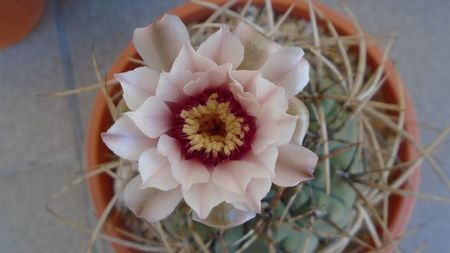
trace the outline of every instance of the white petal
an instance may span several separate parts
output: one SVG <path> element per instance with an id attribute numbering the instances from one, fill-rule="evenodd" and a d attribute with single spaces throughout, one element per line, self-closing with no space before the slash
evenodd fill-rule
<path id="1" fill-rule="evenodd" d="M 285 90 L 282 88 L 275 85 L 267 80 L 263 78 L 260 78 L 256 80 L 258 102 L 262 105 L 268 104 L 276 106 L 280 108 L 281 110 L 286 111 L 288 107 L 288 101 L 285 94 Z"/>
<path id="2" fill-rule="evenodd" d="M 155 95 L 156 88 L 158 84 L 159 78 L 159 74 L 152 70 L 147 67 L 140 67 L 133 70 L 127 72 L 115 74 L 114 76 L 121 84 L 123 92 L 123 97 L 127 105 L 131 110 L 135 110 L 149 97 Z"/>
<path id="3" fill-rule="evenodd" d="M 226 229 L 234 227 L 242 224 L 251 219 L 255 217 L 255 213 L 253 212 L 240 210 L 235 208 L 230 204 L 222 203 L 212 209 L 208 217 L 202 220 L 196 212 L 193 213 L 193 219 L 204 224 L 208 226 L 217 228 L 222 229 Z"/>
<path id="4" fill-rule="evenodd" d="M 161 97 L 164 101 L 171 102 L 178 102 L 184 99 L 186 96 L 182 88 L 189 82 L 194 79 L 194 75 L 190 71 L 183 69 L 172 70 L 170 73 L 165 73 L 165 72 L 161 74 L 160 79 L 158 86 L 156 90 L 156 96 Z"/>
<path id="5" fill-rule="evenodd" d="M 149 138 L 140 131 L 132 121 L 132 120 L 125 115 L 120 118 L 110 127 L 106 133 L 102 133 L 101 137 L 103 141 L 106 145 L 111 150 L 117 155 L 123 158 L 130 160 L 138 160 L 139 156 L 146 150 L 156 146 L 156 140 Z"/>
<path id="6" fill-rule="evenodd" d="M 297 117 L 288 114 L 279 108 L 274 106 L 266 105 L 261 108 L 260 112 L 263 114 L 257 119 L 256 124 L 257 128 L 252 145 L 252 150 L 256 155 L 264 150 L 269 146 L 273 144 L 279 146 L 288 143 L 291 139 L 295 129 Z"/>
<path id="7" fill-rule="evenodd" d="M 179 187 L 169 191 L 163 191 L 153 188 L 142 188 L 142 182 L 140 177 L 136 175 L 127 185 L 123 194 L 124 200 L 129 209 L 138 217 L 143 218 L 150 222 L 155 222 L 163 219 L 170 215 L 182 199 L 183 198 Z"/>
<path id="8" fill-rule="evenodd" d="M 314 177 L 313 174 L 315 168 L 317 164 L 318 159 L 317 155 L 306 148 L 293 144 L 287 144 L 279 147 L 279 154 L 276 166 L 275 173 L 275 177 L 271 178 L 273 183 L 283 187 L 291 187 L 296 185 L 301 182 L 310 180 Z"/>
<path id="9" fill-rule="evenodd" d="M 234 70 L 236 71 L 231 71 L 230 76 L 238 85 L 231 85 L 230 89 L 241 104 L 249 114 L 260 118 L 259 112 L 261 107 L 268 105 L 276 107 L 283 111 L 286 111 L 288 107 L 288 101 L 285 95 L 284 89 L 275 85 L 262 77 L 260 71 Z"/>
<path id="10" fill-rule="evenodd" d="M 252 152 L 248 152 L 248 153 L 242 160 L 253 163 L 258 164 L 262 167 L 263 167 L 273 176 L 275 172 L 275 166 L 278 155 L 278 150 L 275 146 L 271 145 L 261 152 L 257 154 L 255 154 Z"/>
<path id="11" fill-rule="evenodd" d="M 286 96 L 290 98 L 302 91 L 309 81 L 309 64 L 304 57 L 304 53 L 302 49 L 297 47 L 285 47 L 279 49 L 269 56 L 267 60 L 261 68 L 261 70 L 263 77 L 282 87 L 286 90 Z"/>
<path id="12" fill-rule="evenodd" d="M 205 219 L 209 214 L 212 209 L 219 204 L 224 201 L 222 189 L 210 181 L 204 183 L 194 184 L 190 189 L 184 190 L 183 188 L 183 196 L 185 201 L 198 215 L 200 219 Z"/>
<path id="13" fill-rule="evenodd" d="M 248 114 L 257 118 L 259 114 L 259 110 L 260 106 L 256 98 L 252 93 L 248 92 L 244 92 L 244 89 L 241 84 L 235 80 L 233 80 L 233 81 L 229 83 L 229 89 L 231 93 L 232 93 L 234 97 Z"/>
<path id="14" fill-rule="evenodd" d="M 158 152 L 163 155 L 169 159 L 169 161 L 174 162 L 180 161 L 181 157 L 181 151 L 178 143 L 176 139 L 167 135 L 161 135 L 159 139 L 157 145 Z"/>
<path id="15" fill-rule="evenodd" d="M 204 74 L 206 73 L 201 73 L 201 75 L 197 78 L 196 79 L 189 82 L 183 87 L 183 92 L 187 95 L 191 96 L 195 96 L 201 93 L 207 88 L 208 88 L 209 83 L 210 83 L 208 75 Z"/>
<path id="16" fill-rule="evenodd" d="M 147 27 L 134 29 L 133 42 L 137 50 L 148 66 L 158 72 L 164 71 L 170 71 L 172 64 L 185 43 L 189 42 L 189 34 L 183 22 L 176 16 L 170 14 L 166 14 L 161 19 L 154 22 Z"/>
<path id="17" fill-rule="evenodd" d="M 252 179 L 247 188 L 247 191 L 245 197 L 245 202 L 250 209 L 258 213 L 260 213 L 261 209 L 261 200 L 267 195 L 270 190 L 272 184 L 271 179 L 265 178 L 254 178 L 256 179 Z"/>
<path id="18" fill-rule="evenodd" d="M 271 121 L 267 120 L 264 122 L 261 118 L 257 120 L 261 123 L 257 125 L 257 129 L 251 145 L 252 151 L 253 153 L 258 154 L 265 150 L 271 145 L 275 144 L 277 142 L 278 136 L 278 132 L 276 123 Z"/>
<path id="19" fill-rule="evenodd" d="M 297 121 L 295 130 L 293 135 L 292 136 L 291 143 L 301 145 L 306 134 L 308 129 L 309 123 L 309 114 L 308 109 L 304 103 L 299 99 L 296 97 L 292 97 L 289 101 L 289 106 L 288 113 L 295 116 L 299 116 Z"/>
<path id="20" fill-rule="evenodd" d="M 240 22 L 237 27 L 235 31 L 235 35 L 237 36 L 244 47 L 244 58 L 242 62 L 239 67 L 239 69 L 243 69 L 252 70 L 257 69 L 263 65 L 269 55 L 280 47 L 280 45 L 274 42 L 261 33 L 260 33 L 250 26 L 244 22 Z"/>
<path id="21" fill-rule="evenodd" d="M 265 104 L 270 104 L 278 107 L 283 110 L 287 110 L 288 106 L 288 101 L 285 95 L 284 89 L 272 83 L 266 79 L 261 76 L 261 72 L 257 71 L 235 70 L 236 71 L 231 71 L 230 76 L 237 82 L 241 84 L 245 92 L 249 92 L 255 97 L 262 107 Z"/>
<path id="22" fill-rule="evenodd" d="M 248 92 L 255 96 L 255 98 L 257 94 L 257 90 L 256 79 L 262 76 L 260 71 L 246 70 L 234 70 L 230 72 L 230 74 L 231 78 L 235 81 L 241 85 L 243 93 L 244 92 Z"/>
<path id="23" fill-rule="evenodd" d="M 211 180 L 216 184 L 221 187 L 233 193 L 241 196 L 245 194 L 248 185 L 252 178 L 270 178 L 271 176 L 269 172 L 264 168 L 258 164 L 253 163 L 244 161 L 229 161 L 222 164 L 220 164 L 214 169 Z"/>
<path id="24" fill-rule="evenodd" d="M 242 62 L 244 55 L 244 48 L 237 37 L 229 32 L 228 26 L 223 25 L 218 31 L 213 34 L 205 41 L 201 44 L 197 51 L 199 53 L 207 57 L 215 62 L 216 64 L 221 65 L 227 63 L 231 63 L 234 70 Z"/>
<path id="25" fill-rule="evenodd" d="M 173 64 L 172 71 L 177 71 L 183 69 L 193 72 L 193 73 L 198 72 L 204 72 L 218 65 L 213 62 L 213 61 L 206 57 L 196 52 L 188 42 L 182 48 L 179 55 L 178 55 Z"/>
<path id="26" fill-rule="evenodd" d="M 256 117 L 259 115 L 260 108 L 258 103 L 257 100 L 252 97 L 247 95 L 249 93 L 240 94 L 236 94 L 236 92 L 232 91 L 232 92 L 234 96 L 248 115 Z"/>
<path id="27" fill-rule="evenodd" d="M 191 96 L 195 96 L 201 93 L 206 89 L 212 89 L 217 88 L 229 82 L 229 78 L 228 75 L 231 69 L 232 65 L 228 63 L 226 64 L 215 67 L 213 67 L 209 70 L 203 73 L 196 73 L 198 77 L 194 80 L 187 83 L 183 88 L 185 94 Z"/>
<path id="28" fill-rule="evenodd" d="M 143 187 L 148 187 L 155 188 L 160 190 L 165 191 L 171 190 L 178 187 L 180 185 L 176 179 L 173 176 L 170 169 L 170 164 L 166 164 L 165 167 L 160 168 L 151 178 L 143 183 Z"/>
<path id="29" fill-rule="evenodd" d="M 168 130 L 170 129 L 171 112 L 167 105 L 157 96 L 153 96 L 145 100 L 143 104 L 135 111 L 126 113 L 133 121 L 140 130 L 146 135 L 152 138 L 157 138 Z"/>
<path id="30" fill-rule="evenodd" d="M 236 208 L 245 211 L 249 211 L 253 212 L 260 213 L 261 209 L 261 200 L 267 195 L 270 190 L 272 183 L 270 178 L 253 178 L 249 183 L 246 190 L 245 194 L 241 196 L 231 193 L 224 191 L 224 197 L 226 202 L 232 204 Z"/>
<path id="31" fill-rule="evenodd" d="M 138 164 L 139 172 L 142 180 L 145 187 L 150 187 L 159 189 L 165 191 L 170 190 L 175 188 L 179 185 L 171 173 L 170 164 L 167 158 L 159 154 L 157 149 L 153 148 L 146 151 L 140 156 Z"/>
<path id="32" fill-rule="evenodd" d="M 193 160 L 186 160 L 178 162 L 172 164 L 172 173 L 176 180 L 181 184 L 183 189 L 189 189 L 194 184 L 203 183 L 208 181 L 210 177 L 210 174 L 206 167 L 200 162 Z"/>
<path id="33" fill-rule="evenodd" d="M 233 66 L 229 63 L 225 63 L 225 64 L 217 66 L 212 68 L 208 71 L 205 73 L 208 75 L 210 82 L 210 86 L 213 88 L 219 87 L 222 84 L 226 83 L 230 81 L 229 74 Z"/>
<path id="34" fill-rule="evenodd" d="M 144 182 L 150 179 L 160 168 L 165 166 L 168 162 L 166 158 L 160 155 L 156 149 L 152 148 L 142 153 L 143 154 L 139 157 L 138 166 L 139 173 L 143 182 Z"/>

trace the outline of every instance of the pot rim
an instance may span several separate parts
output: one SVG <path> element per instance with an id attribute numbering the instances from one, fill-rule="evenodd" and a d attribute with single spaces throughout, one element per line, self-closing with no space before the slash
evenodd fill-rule
<path id="1" fill-rule="evenodd" d="M 34 1 L 19 1 L 3 2 L 0 7 L 2 8 L 0 15 L 1 20 L 0 30 L 4 29 L 0 38 L 0 49 L 4 49 L 17 43 L 24 39 L 37 25 L 40 21 L 43 15 L 47 5 L 47 0 L 36 0 Z M 15 17 L 11 21 L 11 17 Z"/>
<path id="2" fill-rule="evenodd" d="M 113 121 L 109 115 L 105 98 L 101 91 L 96 96 L 91 114 L 86 142 L 86 163 L 88 171 L 92 171 L 100 164 L 110 160 L 109 151 L 100 138 L 100 133 L 106 131 Z M 399 104 L 403 99 L 405 107 L 405 130 L 419 142 L 420 136 L 414 107 L 412 100 L 403 83 L 392 61 L 388 59 L 384 68 L 387 77 L 382 89 L 386 100 Z M 405 196 L 391 195 L 389 199 L 389 206 L 394 208 L 390 210 L 388 225 L 389 229 L 394 237 L 400 237 L 404 232 L 411 216 L 415 203 L 415 196 Z M 88 178 L 92 202 L 98 217 L 105 208 L 113 195 L 113 180 L 105 174 Z M 314 6 L 323 13 L 326 18 L 332 22 L 340 34 L 348 35 L 357 34 L 357 29 L 350 20 L 324 4 L 314 2 Z M 187 24 L 208 16 L 213 11 L 192 3 L 186 3 L 176 7 L 168 12 L 179 16 Z M 119 73 L 137 67 L 125 58 L 130 57 L 139 57 L 131 41 L 121 53 L 108 73 L 108 79 L 112 79 L 114 73 Z M 376 66 L 381 62 L 383 53 L 375 44 L 367 42 L 367 60 L 369 65 Z M 399 155 L 403 161 L 418 159 L 418 153 L 413 144 L 403 141 L 399 150 Z M 420 184 L 420 171 L 417 167 L 414 172 L 407 181 L 403 184 L 402 188 L 417 192 Z M 302 1 L 297 3 L 290 15 L 302 19 L 309 19 L 308 6 L 306 2 Z M 292 5 L 292 0 L 273 0 L 273 9 L 277 12 L 285 11 Z M 121 221 L 117 213 L 113 211 L 108 219 L 107 224 L 120 225 Z M 112 243 L 117 252 L 126 253 L 134 253 L 138 251 L 116 244 Z M 109 226 L 105 226 L 106 233 L 112 236 L 125 239 L 125 237 Z M 264 4 L 264 0 L 253 0 L 252 4 L 260 6 Z M 209 2 L 221 5 L 228 0 L 213 0 Z M 114 87 L 108 90 L 111 94 L 121 88 Z M 391 245 L 385 248 L 385 252 L 389 252 L 393 249 Z M 240 0 L 235 4 L 242 5 L 247 1 Z M 319 23 L 324 22 L 317 17 Z"/>

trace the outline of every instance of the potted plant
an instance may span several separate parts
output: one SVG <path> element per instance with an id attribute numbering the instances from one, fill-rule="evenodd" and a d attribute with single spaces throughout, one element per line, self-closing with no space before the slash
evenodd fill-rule
<path id="1" fill-rule="evenodd" d="M 120 200 L 121 192 L 132 175 L 137 174 L 136 163 L 115 157 L 101 139 L 101 133 L 105 133 L 122 114 L 130 109 L 135 113 L 142 104 L 133 105 L 119 86 L 109 86 L 97 95 L 93 109 L 87 140 L 87 164 L 91 174 L 97 175 L 88 179 L 95 209 L 108 235 L 114 237 L 113 245 L 117 252 L 135 252 L 139 250 L 167 251 L 184 248 L 196 251 L 238 251 L 255 252 L 280 250 L 289 253 L 295 250 L 333 252 L 371 250 L 389 251 L 396 247 L 396 242 L 404 231 L 414 204 L 414 197 L 402 195 L 405 191 L 416 192 L 419 184 L 418 155 L 412 140 L 418 141 L 418 128 L 412 103 L 394 66 L 387 57 L 387 51 L 381 51 L 357 25 L 324 5 L 316 3 L 293 3 L 289 1 L 253 1 L 251 6 L 244 1 L 229 1 L 220 0 L 208 2 L 198 1 L 170 10 L 189 27 L 191 44 L 198 46 L 218 30 L 217 22 L 228 24 L 244 45 L 244 53 L 255 49 L 250 45 L 264 41 L 259 46 L 271 46 L 264 34 L 283 46 L 302 46 L 310 66 L 310 84 L 302 91 L 285 89 L 307 106 L 290 106 L 289 113 L 300 117 L 303 122 L 309 122 L 309 131 L 297 136 L 300 143 L 318 154 L 319 162 L 313 178 L 305 174 L 305 183 L 294 187 L 273 186 L 262 200 L 261 214 L 255 219 L 230 229 L 213 229 L 191 220 L 191 206 L 194 210 L 194 218 L 210 225 L 211 221 L 191 204 L 180 204 L 169 217 L 160 222 L 151 224 L 135 217 Z M 141 67 L 143 63 L 134 45 L 130 42 L 108 73 L 108 79 L 112 80 L 114 75 Z M 202 103 L 220 103 L 221 94 L 209 93 Z M 164 125 L 153 126 L 146 135 L 163 129 Z M 169 90 L 164 93 L 170 100 L 174 93 Z M 138 214 L 136 204 L 126 203 Z M 246 17 L 247 23 L 238 25 L 241 17 Z M 254 123 L 243 115 L 243 121 L 250 125 Z M 291 186 L 286 177 L 280 185 Z M 115 75 L 120 82 L 128 82 L 123 77 Z M 195 48 L 186 48 L 184 53 L 194 52 Z M 141 54 L 146 46 L 138 45 Z M 308 155 L 310 163 L 315 165 L 314 159 Z M 208 163 L 217 164 L 217 160 L 211 159 Z M 244 41 L 249 38 L 249 48 Z M 258 61 L 253 59 L 248 65 Z M 130 118 L 137 116 L 128 113 Z M 290 56 L 285 54 L 287 62 Z M 157 103 L 148 106 L 155 107 Z"/>

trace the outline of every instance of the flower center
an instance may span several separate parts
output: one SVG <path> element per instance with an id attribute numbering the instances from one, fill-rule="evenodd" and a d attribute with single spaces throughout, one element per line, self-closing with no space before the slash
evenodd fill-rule
<path id="1" fill-rule="evenodd" d="M 214 91 L 205 92 L 192 100 L 193 102 L 180 111 L 177 116 L 178 139 L 183 143 L 186 159 L 200 159 L 203 163 L 212 164 L 217 164 L 223 161 L 228 160 L 239 159 L 249 148 L 249 144 L 254 132 L 254 118 L 248 115 L 234 98 L 232 94 L 227 91 L 218 90 Z"/>

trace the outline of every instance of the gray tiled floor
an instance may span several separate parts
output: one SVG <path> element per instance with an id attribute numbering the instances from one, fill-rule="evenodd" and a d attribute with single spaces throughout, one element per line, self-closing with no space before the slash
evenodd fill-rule
<path id="1" fill-rule="evenodd" d="M 82 168 L 77 158 L 77 151 L 83 149 L 75 144 L 82 140 L 92 100 L 93 94 L 69 98 L 51 98 L 35 96 L 40 93 L 64 89 L 74 84 L 81 85 L 95 82 L 90 56 L 91 48 L 95 46 L 100 68 L 104 72 L 131 36 L 132 28 L 146 24 L 181 1 L 108 0 L 86 1 L 68 1 L 49 0 L 49 5 L 40 24 L 24 41 L 0 52 L 0 82 L 3 90 L 0 95 L 0 252 L 81 252 L 86 245 L 87 236 L 57 221 L 44 208 L 51 195 L 72 178 Z M 450 74 L 448 60 L 450 56 L 450 16 L 450 2 L 446 0 L 400 0 L 392 1 L 348 0 L 366 30 L 376 34 L 397 33 L 398 40 L 393 51 L 393 57 L 415 101 L 420 122 L 426 125 L 442 128 L 450 123 Z M 405 252 L 413 252 L 422 245 L 426 245 L 426 252 L 448 252 L 450 229 L 450 206 L 435 202 L 419 201 L 410 227 L 424 223 L 423 229 L 405 240 L 401 245 Z M 88 225 L 92 215 L 85 186 L 81 185 L 52 204 L 59 212 Z M 421 191 L 433 193 L 447 194 L 429 168 L 424 165 Z M 448 142 L 437 150 L 435 155 L 441 165 L 445 167 L 450 164 L 450 157 L 446 154 L 450 147 Z M 424 143 L 429 143 L 435 133 L 425 127 L 422 132 Z M 335 0 L 328 0 L 332 5 L 336 5 Z M 450 169 L 445 172 L 450 175 Z"/>

